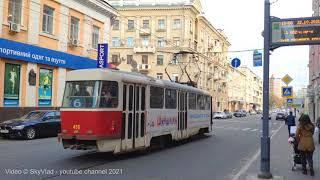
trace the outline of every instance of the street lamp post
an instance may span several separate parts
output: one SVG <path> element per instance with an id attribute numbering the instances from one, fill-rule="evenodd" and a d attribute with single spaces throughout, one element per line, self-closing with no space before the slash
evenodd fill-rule
<path id="1" fill-rule="evenodd" d="M 263 87 L 263 124 L 262 129 L 263 127 L 263 133 L 261 139 L 261 161 L 260 172 L 258 175 L 259 178 L 266 179 L 271 179 L 272 175 L 270 171 L 270 147 L 269 126 L 269 74 L 269 70 L 270 36 L 270 2 L 269 0 L 265 0 L 264 9 L 265 7 L 264 22 L 264 66 Z"/>

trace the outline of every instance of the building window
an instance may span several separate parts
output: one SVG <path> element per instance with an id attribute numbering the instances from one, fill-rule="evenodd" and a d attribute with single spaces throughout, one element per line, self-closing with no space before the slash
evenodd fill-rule
<path id="1" fill-rule="evenodd" d="M 38 98 L 38 105 L 41 106 L 51 106 L 52 96 L 52 87 L 53 71 L 48 69 L 40 69 L 39 74 L 39 81 Z"/>
<path id="2" fill-rule="evenodd" d="M 165 45 L 165 41 L 163 37 L 158 37 L 158 44 L 157 42 L 158 46 L 159 47 L 164 47 Z"/>
<path id="3" fill-rule="evenodd" d="M 72 17 L 71 16 L 70 31 L 70 39 L 73 40 L 79 40 L 79 24 L 80 20 L 78 18 Z"/>
<path id="4" fill-rule="evenodd" d="M 21 17 L 22 11 L 22 0 L 9 0 L 9 6 L 8 11 L 9 9 L 8 13 L 9 17 L 8 21 L 13 23 L 20 24 L 21 24 L 21 20 L 22 16 Z"/>
<path id="5" fill-rule="evenodd" d="M 163 73 L 157 73 L 157 78 L 159 79 L 163 79 Z"/>
<path id="6" fill-rule="evenodd" d="M 163 65 L 164 56 L 162 55 L 157 55 L 157 65 Z"/>
<path id="7" fill-rule="evenodd" d="M 134 20 L 128 20 L 128 30 L 134 30 Z"/>
<path id="8" fill-rule="evenodd" d="M 113 30 L 119 30 L 120 28 L 119 20 L 115 20 L 113 24 Z"/>
<path id="9" fill-rule="evenodd" d="M 111 58 L 111 60 L 114 64 L 115 63 L 119 62 L 119 55 L 117 54 L 113 54 Z"/>
<path id="10" fill-rule="evenodd" d="M 53 34 L 53 25 L 54 9 L 48 6 L 44 5 L 43 11 L 43 15 L 42 30 L 44 33 Z"/>
<path id="11" fill-rule="evenodd" d="M 173 29 L 181 29 L 181 20 L 179 19 L 174 19 L 173 25 Z"/>
<path id="12" fill-rule="evenodd" d="M 20 86 L 20 65 L 6 63 L 5 66 L 4 88 L 4 106 L 19 106 L 19 102 Z"/>
<path id="13" fill-rule="evenodd" d="M 144 29 L 148 29 L 149 27 L 149 20 L 143 20 L 143 27 Z"/>
<path id="14" fill-rule="evenodd" d="M 148 55 L 142 55 L 142 64 L 148 64 Z"/>
<path id="15" fill-rule="evenodd" d="M 93 26 L 92 39 L 92 48 L 97 49 L 98 44 L 99 40 L 99 34 L 100 28 L 96 26 Z"/>
<path id="16" fill-rule="evenodd" d="M 193 33 L 193 25 L 191 20 L 190 19 L 189 24 L 190 33 Z"/>
<path id="17" fill-rule="evenodd" d="M 174 37 L 173 40 L 173 45 L 176 46 L 180 46 L 180 37 Z"/>
<path id="18" fill-rule="evenodd" d="M 179 57 L 180 59 L 181 55 L 175 55 L 177 54 L 173 55 L 171 63 L 176 65 L 179 64 Z"/>
<path id="19" fill-rule="evenodd" d="M 115 47 L 120 47 L 120 38 L 118 37 L 112 37 L 112 46 Z"/>
<path id="20" fill-rule="evenodd" d="M 129 47 L 133 47 L 134 45 L 134 41 L 133 37 L 128 37 L 127 40 L 127 46 Z"/>
<path id="21" fill-rule="evenodd" d="M 143 47 L 144 46 L 148 46 L 149 44 L 149 37 L 147 36 L 141 36 L 142 42 Z"/>
<path id="22" fill-rule="evenodd" d="M 159 19 L 158 22 L 158 29 L 161 30 L 165 30 L 165 20 L 163 19 Z"/>
<path id="23" fill-rule="evenodd" d="M 133 55 L 127 55 L 127 64 L 131 64 L 133 60 Z"/>
<path id="24" fill-rule="evenodd" d="M 174 82 L 178 82 L 179 81 L 178 77 L 179 79 L 179 75 L 177 74 L 172 74 L 172 80 L 174 80 Z"/>

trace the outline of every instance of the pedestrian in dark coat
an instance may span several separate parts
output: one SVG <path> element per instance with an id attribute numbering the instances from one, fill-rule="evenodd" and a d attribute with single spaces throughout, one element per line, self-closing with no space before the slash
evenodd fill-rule
<path id="1" fill-rule="evenodd" d="M 298 145 L 298 149 L 301 153 L 301 158 L 303 169 L 303 174 L 307 174 L 306 164 L 308 163 L 310 170 L 311 177 L 312 176 L 314 176 L 313 161 L 313 152 L 315 151 L 315 147 L 313 137 L 315 127 L 311 121 L 309 116 L 305 114 L 302 114 L 299 120 L 299 124 L 297 129 L 296 132 L 296 139 L 297 139 L 299 143 Z"/>
<path id="2" fill-rule="evenodd" d="M 290 138 L 291 132 L 290 133 L 291 126 L 296 126 L 295 119 L 295 115 L 294 117 L 292 111 L 290 111 L 290 112 L 286 119 L 286 125 L 288 126 L 288 130 L 289 136 Z"/>
<path id="3" fill-rule="evenodd" d="M 318 117 L 316 124 L 318 128 L 318 142 L 320 145 L 320 117 Z"/>

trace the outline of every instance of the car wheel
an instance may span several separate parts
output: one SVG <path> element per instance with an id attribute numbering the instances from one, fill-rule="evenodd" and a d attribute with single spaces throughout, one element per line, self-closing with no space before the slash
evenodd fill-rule
<path id="1" fill-rule="evenodd" d="M 26 131 L 26 133 L 25 138 L 29 140 L 34 139 L 36 136 L 36 130 L 33 128 L 28 128 Z"/>

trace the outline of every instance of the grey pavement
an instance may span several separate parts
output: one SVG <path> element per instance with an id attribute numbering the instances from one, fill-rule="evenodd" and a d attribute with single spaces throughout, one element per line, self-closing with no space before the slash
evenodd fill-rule
<path id="1" fill-rule="evenodd" d="M 61 145 L 57 142 L 57 138 L 48 138 L 29 141 L 17 140 L 0 140 L 0 179 L 90 179 L 108 179 L 167 180 L 192 180 L 196 179 L 211 180 L 228 180 L 234 178 L 250 160 L 260 147 L 261 122 L 260 115 L 243 118 L 235 118 L 227 120 L 214 120 L 214 131 L 203 137 L 196 137 L 190 141 L 176 144 L 169 148 L 162 150 L 157 150 L 147 154 L 143 154 L 138 152 L 115 156 L 109 153 L 97 153 L 93 151 L 84 151 L 64 150 Z M 272 120 L 270 123 L 270 131 L 275 134 L 284 122 Z M 8 173 L 8 169 L 19 170 L 23 171 L 21 175 L 13 175 Z M 118 175 L 102 175 L 105 169 Z M 90 173 L 96 175 L 85 175 L 84 173 Z M 43 175 L 35 175 L 36 171 Z"/>
<path id="2" fill-rule="evenodd" d="M 316 176 L 312 177 L 308 174 L 307 176 L 302 174 L 301 165 L 297 165 L 297 170 L 292 171 L 292 164 L 293 166 L 292 157 L 292 146 L 290 146 L 288 142 L 288 138 L 287 127 L 283 126 L 278 133 L 273 136 L 271 142 L 271 172 L 274 177 L 286 180 L 306 180 L 319 179 L 320 175 L 320 145 L 316 143 L 316 150 L 313 157 L 314 163 L 315 175 Z M 260 169 L 260 155 L 258 158 L 250 164 L 246 171 L 242 172 L 240 177 L 236 179 L 242 180 L 246 180 L 253 179 L 252 176 L 256 177 Z M 317 143 L 317 138 L 315 134 L 314 139 Z M 259 178 L 254 178 L 257 179 Z"/>

